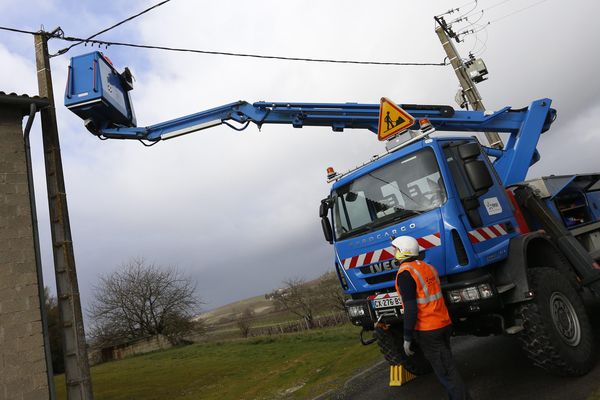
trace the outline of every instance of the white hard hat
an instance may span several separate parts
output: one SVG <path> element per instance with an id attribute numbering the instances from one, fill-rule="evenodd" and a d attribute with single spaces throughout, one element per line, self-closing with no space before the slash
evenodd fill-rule
<path id="1" fill-rule="evenodd" d="M 401 236 L 394 239 L 391 243 L 398 251 L 401 258 L 406 258 L 415 257 L 419 255 L 419 245 L 416 239 L 410 236 Z"/>

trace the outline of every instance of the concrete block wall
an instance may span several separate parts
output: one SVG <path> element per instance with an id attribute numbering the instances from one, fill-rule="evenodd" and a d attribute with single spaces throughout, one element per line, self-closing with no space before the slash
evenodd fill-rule
<path id="1" fill-rule="evenodd" d="M 37 278 L 25 155 L 23 139 L 21 111 L 4 105 L 0 109 L 0 400 L 45 400 L 49 398 L 49 391 L 48 387 Z"/>
<path id="2" fill-rule="evenodd" d="M 138 340 L 132 343 L 119 346 L 114 346 L 112 350 L 112 360 L 118 360 L 134 355 L 143 354 L 154 351 L 171 348 L 173 346 L 164 335 L 156 335 L 154 336 Z"/>

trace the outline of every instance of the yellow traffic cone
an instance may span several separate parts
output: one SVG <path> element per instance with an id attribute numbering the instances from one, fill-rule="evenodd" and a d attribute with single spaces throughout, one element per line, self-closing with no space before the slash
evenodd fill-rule
<path id="1" fill-rule="evenodd" d="M 389 386 L 401 386 L 406 383 L 416 378 L 416 376 L 404 369 L 402 365 L 390 365 L 390 382 Z"/>

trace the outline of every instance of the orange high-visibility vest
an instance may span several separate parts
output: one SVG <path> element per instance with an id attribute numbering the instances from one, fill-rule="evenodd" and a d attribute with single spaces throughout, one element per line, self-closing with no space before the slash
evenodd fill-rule
<path id="1" fill-rule="evenodd" d="M 398 274 L 408 270 L 416 284 L 417 322 L 416 320 L 415 330 L 425 331 L 439 329 L 451 324 L 451 320 L 447 308 L 445 304 L 437 271 L 434 267 L 422 261 L 418 261 L 405 262 L 401 264 Z M 401 295 L 396 278 L 396 290 L 401 297 Z"/>

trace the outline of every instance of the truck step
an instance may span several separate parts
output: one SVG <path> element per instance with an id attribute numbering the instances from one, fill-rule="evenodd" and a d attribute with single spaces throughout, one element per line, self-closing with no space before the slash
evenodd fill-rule
<path id="1" fill-rule="evenodd" d="M 499 294 L 502 294 L 516 287 L 517 286 L 513 283 L 510 283 L 506 285 L 497 286 L 497 290 Z"/>
<path id="2" fill-rule="evenodd" d="M 505 333 L 512 335 L 516 334 L 520 332 L 524 329 L 524 327 L 520 325 L 514 325 L 516 326 L 512 326 L 505 329 Z"/>

